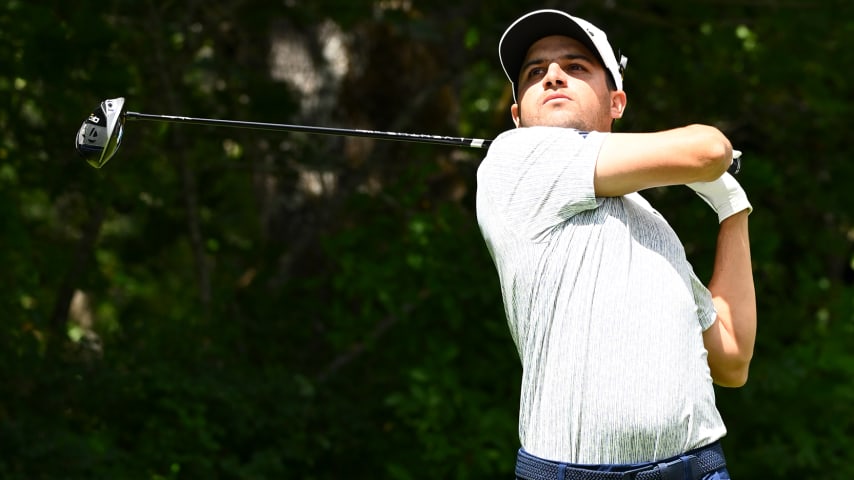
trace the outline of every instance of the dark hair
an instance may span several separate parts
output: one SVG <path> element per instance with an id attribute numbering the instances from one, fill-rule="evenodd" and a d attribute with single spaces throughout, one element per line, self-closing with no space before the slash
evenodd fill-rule
<path id="1" fill-rule="evenodd" d="M 609 70 L 605 69 L 606 77 L 606 81 L 609 91 L 616 91 L 617 89 L 615 80 L 613 79 L 611 74 Z"/>

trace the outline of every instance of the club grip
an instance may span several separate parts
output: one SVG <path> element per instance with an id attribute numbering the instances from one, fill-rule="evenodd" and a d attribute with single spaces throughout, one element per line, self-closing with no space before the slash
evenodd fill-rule
<path id="1" fill-rule="evenodd" d="M 727 170 L 731 175 L 735 175 L 739 173 L 741 169 L 741 159 L 742 158 L 738 157 L 734 158 L 730 166 Z"/>

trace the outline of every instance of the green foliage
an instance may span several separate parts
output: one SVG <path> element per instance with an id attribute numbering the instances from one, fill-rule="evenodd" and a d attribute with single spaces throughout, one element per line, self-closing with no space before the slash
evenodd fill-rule
<path id="1" fill-rule="evenodd" d="M 129 122 L 118 156 L 100 170 L 91 170 L 71 151 L 71 136 L 99 100 L 124 95 L 132 111 L 431 133 L 490 138 L 509 126 L 510 93 L 497 61 L 496 44 L 506 24 L 525 10 L 556 5 L 519 6 L 517 2 L 124 2 L 0 1 L 0 5 L 0 167 L 0 307 L 4 313 L 0 343 L 0 477 L 9 479 L 352 478 L 485 478 L 513 476 L 520 367 L 504 321 L 496 274 L 478 232 L 473 206 L 475 171 L 482 152 L 378 141 Z M 630 60 L 626 75 L 629 109 L 617 129 L 640 132 L 698 122 L 717 124 L 746 155 L 740 178 L 754 205 L 751 230 L 760 319 L 757 348 L 747 387 L 717 392 L 729 433 L 724 443 L 735 478 L 851 479 L 854 430 L 854 221 L 846 180 L 854 176 L 847 152 L 854 10 L 848 1 L 736 3 L 711 0 L 706 2 L 578 2 L 577 13 L 600 23 Z M 710 211 L 685 188 L 667 188 L 645 193 L 678 231 L 699 274 L 709 275 L 717 226 Z M 348 52 L 346 69 L 335 61 L 338 45 Z"/>

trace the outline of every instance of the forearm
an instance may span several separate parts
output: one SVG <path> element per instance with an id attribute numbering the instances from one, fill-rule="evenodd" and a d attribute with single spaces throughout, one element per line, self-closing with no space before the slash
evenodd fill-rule
<path id="1" fill-rule="evenodd" d="M 594 179 L 594 185 L 597 196 L 619 196 L 653 187 L 715 180 L 730 166 L 732 159 L 732 144 L 717 128 L 697 124 L 674 129 L 648 133 L 612 133 L 604 141 L 598 157 Z"/>
<path id="2" fill-rule="evenodd" d="M 713 274 L 708 286 L 713 298 L 718 314 L 717 322 L 703 335 L 709 355 L 709 363 L 713 377 L 718 384 L 729 386 L 739 386 L 746 381 L 748 365 L 753 354 L 757 325 L 756 302 L 750 252 L 748 226 L 748 213 L 746 210 L 729 217 L 720 224 Z"/>

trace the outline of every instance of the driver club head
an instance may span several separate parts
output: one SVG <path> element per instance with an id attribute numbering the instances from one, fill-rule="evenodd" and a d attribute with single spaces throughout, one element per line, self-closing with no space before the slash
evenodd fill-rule
<path id="1" fill-rule="evenodd" d="M 102 168 L 116 152 L 121 142 L 125 117 L 125 100 L 122 96 L 102 101 L 82 124 L 76 137 L 75 146 L 78 153 L 83 158 L 94 168 Z"/>

